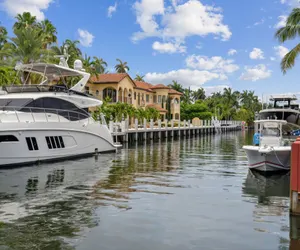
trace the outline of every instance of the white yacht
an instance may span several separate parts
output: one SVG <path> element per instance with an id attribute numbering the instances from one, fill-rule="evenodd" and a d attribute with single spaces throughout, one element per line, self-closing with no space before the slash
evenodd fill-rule
<path id="1" fill-rule="evenodd" d="M 259 112 L 259 119 L 263 120 L 270 119 L 284 120 L 288 122 L 287 123 L 283 125 L 283 131 L 286 132 L 291 133 L 296 130 L 300 130 L 300 117 L 299 104 L 294 102 L 298 99 L 295 95 L 280 94 L 278 95 L 271 95 L 269 100 L 274 103 L 272 108 L 264 109 Z"/>
<path id="2" fill-rule="evenodd" d="M 254 139 L 253 145 L 246 145 L 242 147 L 246 153 L 248 160 L 250 169 L 266 172 L 275 172 L 284 170 L 285 171 L 290 169 L 291 148 L 289 140 L 284 140 L 282 136 L 282 126 L 288 123 L 284 120 L 256 120 L 255 123 L 258 123 L 259 127 L 258 133 L 254 136 L 258 136 L 257 141 Z"/>
<path id="3" fill-rule="evenodd" d="M 103 105 L 101 101 L 83 92 L 90 75 L 82 69 L 82 64 L 80 60 L 76 60 L 74 64 L 74 69 L 68 67 L 65 56 L 61 56 L 59 65 L 53 64 L 38 63 L 27 65 L 18 65 L 16 69 L 24 72 L 40 74 L 44 76 L 43 81 L 37 85 L 14 85 L 3 87 L 3 92 L 0 96 L 0 168 L 4 166 L 21 165 L 39 162 L 57 160 L 82 156 L 104 152 L 116 151 L 121 145 L 115 145 L 111 134 L 103 116 L 100 117 L 100 121 L 96 121 L 88 111 L 89 107 L 95 107 Z M 80 77 L 79 81 L 71 88 L 69 89 L 63 85 L 46 85 L 53 79 L 63 79 L 66 77 Z"/>

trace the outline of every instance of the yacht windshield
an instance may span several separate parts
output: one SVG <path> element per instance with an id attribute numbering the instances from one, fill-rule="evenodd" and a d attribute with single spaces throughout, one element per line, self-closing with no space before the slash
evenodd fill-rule
<path id="1" fill-rule="evenodd" d="M 262 131 L 262 136 L 271 136 L 278 137 L 280 134 L 280 130 L 277 128 L 264 128 Z"/>
<path id="2" fill-rule="evenodd" d="M 27 104 L 33 100 L 33 99 L 26 98 L 26 99 L 21 98 L 21 99 L 14 98 L 12 99 L 6 98 L 8 99 L 0 99 L 0 109 L 5 110 L 10 110 L 10 107 L 13 110 L 19 110 Z"/>

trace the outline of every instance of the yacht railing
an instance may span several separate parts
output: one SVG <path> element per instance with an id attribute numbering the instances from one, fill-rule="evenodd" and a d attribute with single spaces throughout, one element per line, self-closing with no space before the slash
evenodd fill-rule
<path id="1" fill-rule="evenodd" d="M 0 106 L 0 123 L 11 122 L 69 122 L 73 122 L 80 121 L 86 119 L 90 122 L 90 120 L 93 120 L 91 115 L 87 112 L 83 111 L 81 112 L 69 110 L 59 109 L 40 108 L 36 107 L 20 107 L 4 106 Z"/>

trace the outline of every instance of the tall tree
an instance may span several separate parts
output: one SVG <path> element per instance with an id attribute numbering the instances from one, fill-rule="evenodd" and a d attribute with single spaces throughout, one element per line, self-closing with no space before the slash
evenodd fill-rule
<path id="1" fill-rule="evenodd" d="M 44 42 L 43 47 L 46 48 L 47 48 L 47 46 L 52 44 L 53 43 L 57 43 L 57 31 L 56 29 L 51 22 L 47 19 L 38 24 L 38 28 L 39 27 L 41 31 L 41 35 L 43 36 Z"/>
<path id="2" fill-rule="evenodd" d="M 13 28 L 18 30 L 26 28 L 35 26 L 37 25 L 37 21 L 35 16 L 32 16 L 30 12 L 24 12 L 21 14 L 19 14 L 15 17 L 17 20 L 14 25 Z"/>
<path id="3" fill-rule="evenodd" d="M 285 26 L 281 28 L 276 31 L 275 36 L 279 41 L 281 43 L 283 43 L 288 40 L 294 39 L 295 37 L 300 35 L 300 8 L 294 8 L 288 17 Z M 281 69 L 284 74 L 295 65 L 295 61 L 300 52 L 300 43 L 297 44 L 297 45 L 284 56 L 281 62 Z"/>
<path id="4" fill-rule="evenodd" d="M 31 63 L 39 61 L 46 60 L 48 54 L 49 56 L 49 51 L 43 49 L 43 39 L 40 35 L 39 30 L 31 27 L 27 27 L 26 29 L 18 29 L 14 31 L 15 37 L 9 38 L 9 43 L 5 46 L 3 50 L 0 51 L 0 56 L 11 57 L 13 62 L 19 62 L 25 64 Z M 24 72 L 23 76 L 23 80 L 25 84 L 29 82 L 28 73 Z"/>
<path id="5" fill-rule="evenodd" d="M 174 80 L 172 80 L 172 84 L 169 84 L 168 86 L 175 90 L 179 92 L 184 93 L 184 89 L 183 86 L 176 81 Z"/>
<path id="6" fill-rule="evenodd" d="M 136 76 L 134 80 L 136 81 L 140 81 L 144 82 L 144 74 L 143 76 L 136 74 Z"/>
<path id="7" fill-rule="evenodd" d="M 119 59 L 115 59 L 119 62 L 116 66 L 115 64 L 115 69 L 117 73 L 125 73 L 130 70 L 129 69 L 127 62 L 123 62 Z"/>
<path id="8" fill-rule="evenodd" d="M 193 101 L 202 100 L 204 100 L 206 98 L 205 94 L 205 90 L 202 88 L 201 88 L 197 89 L 198 90 L 192 92 L 192 95 Z"/>
<path id="9" fill-rule="evenodd" d="M 107 62 L 105 62 L 102 58 L 94 56 L 93 59 L 94 59 L 93 62 L 92 62 L 95 68 L 95 71 L 99 74 L 104 74 L 107 66 Z"/>

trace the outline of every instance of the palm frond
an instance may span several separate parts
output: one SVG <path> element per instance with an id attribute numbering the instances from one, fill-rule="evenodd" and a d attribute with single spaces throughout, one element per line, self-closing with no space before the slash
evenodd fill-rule
<path id="1" fill-rule="evenodd" d="M 281 69 L 284 74 L 286 74 L 287 70 L 292 68 L 294 66 L 296 58 L 299 55 L 300 51 L 300 43 L 299 43 L 289 52 L 284 56 L 281 62 Z"/>

